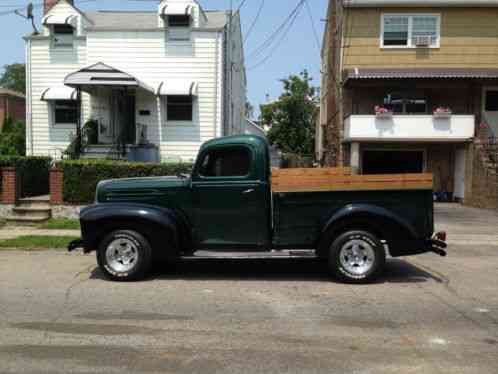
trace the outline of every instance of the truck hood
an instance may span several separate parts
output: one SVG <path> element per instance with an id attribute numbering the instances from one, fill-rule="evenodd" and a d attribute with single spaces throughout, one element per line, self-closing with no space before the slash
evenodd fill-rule
<path id="1" fill-rule="evenodd" d="M 161 177 L 133 178 L 106 180 L 100 182 L 97 187 L 96 196 L 96 202 L 153 202 L 162 198 L 168 195 L 174 194 L 189 188 L 190 184 L 190 177 L 185 177 L 165 176 Z"/>

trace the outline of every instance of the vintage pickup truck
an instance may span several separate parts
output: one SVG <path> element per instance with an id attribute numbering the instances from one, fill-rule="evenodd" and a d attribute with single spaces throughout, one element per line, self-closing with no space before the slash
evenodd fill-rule
<path id="1" fill-rule="evenodd" d="M 355 283 L 371 281 L 381 273 L 385 264 L 387 251 L 393 257 L 432 252 L 445 256 L 445 233 L 434 234 L 432 180 L 432 175 L 423 174 L 392 176 L 365 176 L 351 175 L 339 169 L 277 169 L 272 172 L 268 145 L 265 139 L 256 136 L 244 135 L 216 139 L 205 143 L 201 148 L 191 175 L 101 181 L 97 186 L 95 204 L 82 210 L 80 214 L 82 239 L 69 245 L 69 251 L 82 247 L 85 252 L 96 250 L 99 267 L 108 278 L 114 280 L 136 280 L 144 277 L 157 259 L 173 260 L 198 256 L 208 257 L 239 256 L 243 258 L 313 256 L 328 262 L 330 270 L 339 280 Z"/>

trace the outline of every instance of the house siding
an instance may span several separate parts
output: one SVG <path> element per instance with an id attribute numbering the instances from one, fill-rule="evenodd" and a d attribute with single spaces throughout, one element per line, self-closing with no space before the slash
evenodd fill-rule
<path id="1" fill-rule="evenodd" d="M 498 8 L 407 8 L 345 8 L 344 43 L 344 69 L 365 68 L 398 68 L 402 67 L 409 68 L 498 68 L 498 50 L 496 46 L 496 40 L 498 33 Z M 380 47 L 381 17 L 382 13 L 418 13 L 441 14 L 441 41 L 440 48 L 392 48 L 384 49 Z"/>
<path id="2" fill-rule="evenodd" d="M 216 136 L 221 123 L 218 117 L 220 101 L 216 99 L 219 81 L 221 74 L 217 74 L 220 70 L 217 52 L 220 41 L 218 32 L 192 32 L 192 43 L 167 43 L 165 30 L 146 32 L 89 32 L 87 40 L 88 52 L 87 65 L 101 62 L 128 73 L 156 89 L 162 81 L 179 78 L 198 82 L 198 95 L 194 100 L 194 120 L 190 123 L 166 122 L 165 98 L 156 98 L 152 95 L 141 90 L 137 90 L 137 123 L 148 124 L 148 135 L 150 141 L 160 146 L 161 155 L 163 159 L 175 158 L 194 159 L 202 143 Z M 147 109 L 151 111 L 151 116 L 140 117 L 138 111 Z M 188 47 L 193 54 L 180 56 L 176 52 L 182 53 Z M 151 105 L 151 100 L 156 105 Z"/>
<path id="3" fill-rule="evenodd" d="M 162 28 L 162 21 L 158 15 L 158 27 L 153 29 L 126 31 L 94 28 L 85 18 L 64 2 L 59 2 L 50 13 L 67 15 L 76 14 L 78 18 L 79 36 L 73 52 L 57 51 L 51 48 L 50 36 L 32 37 L 27 42 L 29 64 L 28 88 L 31 92 L 32 102 L 28 118 L 33 126 L 27 140 L 33 139 L 33 155 L 55 155 L 69 145 L 69 140 L 76 131 L 74 126 L 50 126 L 50 104 L 39 99 L 46 88 L 62 85 L 66 76 L 82 68 L 101 62 L 127 73 L 154 89 L 162 82 L 171 79 L 180 79 L 198 82 L 198 94 L 194 98 L 193 122 L 171 122 L 166 119 L 166 97 L 160 97 L 143 89 L 136 89 L 136 123 L 147 125 L 147 139 L 158 146 L 162 160 L 180 160 L 189 161 L 194 160 L 202 143 L 215 137 L 243 132 L 242 125 L 234 127 L 234 123 L 242 123 L 245 100 L 245 71 L 243 60 L 242 38 L 238 16 L 234 17 L 232 32 L 227 34 L 225 29 L 201 29 L 204 19 L 197 5 L 193 14 L 195 19 L 190 41 L 169 41 L 166 29 Z M 91 118 L 108 117 L 108 96 L 100 92 L 91 96 L 83 94 L 82 122 Z M 223 67 L 232 67 L 232 61 L 240 65 L 238 70 L 231 76 L 232 90 L 228 96 L 224 95 L 226 76 L 230 72 Z M 233 108 L 235 114 L 229 120 L 229 126 L 224 130 L 224 108 Z M 233 45 L 234 54 L 225 53 L 224 44 Z M 141 116 L 140 111 L 149 111 L 151 115 Z M 184 4 L 196 3 L 176 0 Z M 225 41 L 225 35 L 229 37 L 229 41 Z"/>

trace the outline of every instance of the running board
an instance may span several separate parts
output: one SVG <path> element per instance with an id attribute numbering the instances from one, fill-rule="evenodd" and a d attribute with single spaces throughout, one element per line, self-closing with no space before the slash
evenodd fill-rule
<path id="1" fill-rule="evenodd" d="M 284 250 L 282 251 L 260 252 L 224 252 L 218 251 L 197 251 L 194 255 L 181 257 L 181 259 L 187 260 L 202 259 L 285 259 L 316 258 L 315 250 Z"/>

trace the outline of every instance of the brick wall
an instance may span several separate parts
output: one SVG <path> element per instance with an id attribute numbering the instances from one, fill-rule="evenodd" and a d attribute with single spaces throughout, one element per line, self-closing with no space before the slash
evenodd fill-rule
<path id="1" fill-rule="evenodd" d="M 55 168 L 50 170 L 50 203 L 55 205 L 59 205 L 63 204 L 63 173 L 62 169 Z"/>
<path id="2" fill-rule="evenodd" d="M 495 170 L 486 167 L 484 162 L 481 148 L 477 145 L 475 146 L 471 155 L 472 159 L 468 161 L 471 165 L 471 168 L 467 168 L 467 172 L 466 179 L 470 181 L 471 192 L 465 200 L 464 203 L 473 207 L 489 209 L 498 209 L 498 178 Z"/>
<path id="3" fill-rule="evenodd" d="M 0 95 L 0 130 L 1 130 L 6 119 L 10 117 L 14 122 L 19 121 L 25 122 L 26 116 L 26 102 L 24 98 L 20 97 L 5 95 Z"/>
<path id="4" fill-rule="evenodd" d="M 16 169 L 13 167 L 3 167 L 1 170 L 1 177 L 2 189 L 1 198 L 2 198 L 1 202 L 4 204 L 14 204 L 17 202 L 19 195 L 19 181 L 17 177 Z"/>

